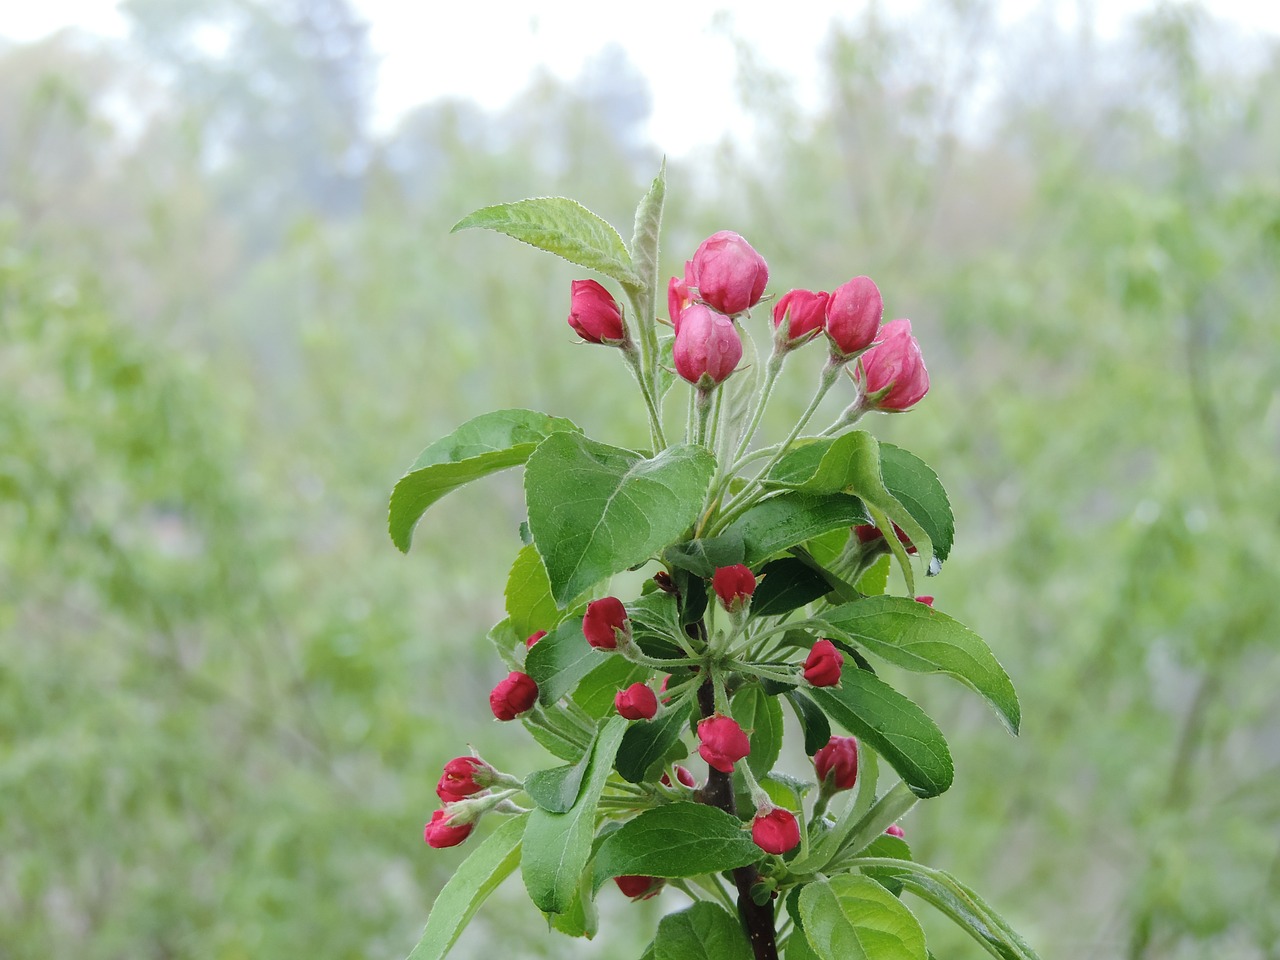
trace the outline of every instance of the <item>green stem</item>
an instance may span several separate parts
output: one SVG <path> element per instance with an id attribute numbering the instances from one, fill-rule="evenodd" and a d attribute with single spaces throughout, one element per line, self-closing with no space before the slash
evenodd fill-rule
<path id="1" fill-rule="evenodd" d="M 624 357 L 630 366 L 642 393 L 648 414 L 651 438 L 655 454 L 666 448 L 666 441 L 661 421 L 661 416 L 653 396 L 651 378 L 647 373 L 650 366 L 644 341 L 642 337 L 641 342 L 641 354 L 637 354 L 633 344 L 629 343 L 622 346 Z"/>
<path id="2" fill-rule="evenodd" d="M 766 363 L 764 380 L 759 400 L 750 422 L 730 462 L 736 467 L 746 451 L 758 428 L 782 367 L 785 354 L 775 351 Z"/>

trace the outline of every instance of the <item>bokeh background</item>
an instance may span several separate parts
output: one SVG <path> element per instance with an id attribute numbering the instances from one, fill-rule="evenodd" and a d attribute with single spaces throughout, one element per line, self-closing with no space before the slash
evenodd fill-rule
<path id="1" fill-rule="evenodd" d="M 670 273 L 716 228 L 743 232 L 770 262 L 775 292 L 873 275 L 893 316 L 911 316 L 935 384 L 917 411 L 870 425 L 936 465 L 956 505 L 958 548 L 931 589 L 941 607 L 985 635 L 1023 694 L 1025 729 L 1015 740 L 964 690 L 928 677 L 903 680 L 951 739 L 957 784 L 906 821 L 916 854 L 965 878 L 1008 916 L 1046 958 L 1280 958 L 1280 43 L 1200 6 L 1141 6 L 1103 30 L 1090 3 L 1035 7 L 1016 17 L 982 0 L 934 0 L 902 12 L 888 5 L 806 24 L 812 45 L 792 51 L 722 15 L 692 38 L 672 18 L 667 66 L 638 63 L 626 45 L 588 44 L 580 64 L 520 76 L 515 97 L 498 105 L 401 84 L 399 113 L 379 115 L 378 58 L 362 8 L 344 0 L 127 0 L 115 37 L 74 29 L 0 45 L 0 955 L 4 960 L 288 957 L 397 958 L 409 952 L 440 886 L 469 850 L 431 851 L 419 839 L 441 764 L 469 744 L 519 774 L 540 764 L 522 736 L 491 721 L 485 695 L 501 673 L 486 644 L 521 521 L 518 475 L 490 479 L 431 512 L 408 559 L 384 533 L 392 483 L 427 442 L 491 407 L 526 406 L 573 418 L 599 437 L 644 442 L 642 411 L 611 354 L 574 343 L 564 319 L 575 269 L 494 234 L 447 234 L 456 219 L 486 202 L 570 194 L 622 227 L 665 152 L 670 171 L 664 255 Z M 675 893 L 638 906 L 605 891 L 603 933 L 589 945 L 552 935 L 513 879 L 454 955 L 634 958 Z M 776 431 L 808 401 L 813 374 L 794 362 L 771 416 Z M 484 38 L 439 29 L 422 37 L 422 57 L 457 45 L 501 63 Z M 655 116 L 652 91 L 685 69 L 688 90 L 678 118 Z M 978 957 L 978 948 L 925 915 L 938 958 Z M 705 37 L 730 50 L 730 68 L 694 69 Z M 804 3 L 774 15 L 804 23 Z"/>

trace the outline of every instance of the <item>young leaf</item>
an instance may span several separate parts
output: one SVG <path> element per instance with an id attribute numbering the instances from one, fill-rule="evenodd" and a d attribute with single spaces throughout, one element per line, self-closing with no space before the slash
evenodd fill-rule
<path id="1" fill-rule="evenodd" d="M 574 434 L 559 433 L 549 436 L 527 460 L 525 482 L 530 526 L 558 605 L 563 606 L 601 580 L 644 561 L 683 534 L 697 518 L 716 464 L 704 448 L 694 445 L 673 446 L 651 459 Z"/>
<path id="2" fill-rule="evenodd" d="M 1011 681 L 984 641 L 963 625 L 942 613 L 908 598 L 879 596 L 836 607 L 824 612 L 821 617 L 842 638 L 894 665 L 919 673 L 944 673 L 961 681 L 986 699 L 1013 733 L 1017 733 L 1020 721 L 1019 703 Z"/>
<path id="3" fill-rule="evenodd" d="M 610 878 L 623 875 L 643 875 L 659 877 L 685 877 L 728 870 L 759 860 L 763 855 L 737 818 L 717 808 L 698 803 L 681 801 L 643 812 L 606 838 L 599 848 L 594 867 L 594 885 L 597 889 Z"/>
<path id="4" fill-rule="evenodd" d="M 743 563 L 744 545 L 740 537 L 731 533 L 713 538 L 692 540 L 670 546 L 663 554 L 664 561 L 671 567 L 686 570 L 704 579 L 711 578 L 717 568 Z"/>
<path id="5" fill-rule="evenodd" d="M 831 733 L 826 714 L 809 698 L 799 690 L 790 690 L 784 694 L 793 707 L 803 729 L 805 744 L 804 748 L 807 755 L 812 756 L 829 742 Z"/>
<path id="6" fill-rule="evenodd" d="M 625 689 L 635 682 L 644 682 L 650 674 L 649 668 L 631 662 L 620 656 L 603 656 L 600 661 L 580 682 L 573 694 L 573 699 L 593 720 L 599 720 L 612 714 L 615 708 L 615 696 L 618 691 Z"/>
<path id="7" fill-rule="evenodd" d="M 565 813 L 552 813 L 540 808 L 531 812 L 525 834 L 522 872 L 527 891 L 536 906 L 545 913 L 563 913 L 571 908 L 580 877 L 591 852 L 596 810 L 603 787 L 612 769 L 614 757 L 628 723 L 620 717 L 614 717 L 605 723 L 595 741 L 581 790 L 573 807 Z"/>
<path id="8" fill-rule="evenodd" d="M 869 518 L 862 503 L 857 497 L 842 494 L 815 495 L 798 492 L 786 492 L 761 502 L 746 512 L 724 532 L 739 535 L 744 543 L 744 564 L 753 565 L 790 547 L 837 528 L 869 523 Z"/>
<path id="9" fill-rule="evenodd" d="M 933 546 L 934 554 L 939 562 L 946 560 L 954 540 L 954 517 L 948 496 L 935 472 L 922 460 L 903 448 L 881 441 L 880 446 L 881 472 L 885 486 L 925 530 Z"/>
<path id="10" fill-rule="evenodd" d="M 928 798 L 945 792 L 952 783 L 954 768 L 946 741 L 932 720 L 913 702 L 867 671 L 845 669 L 839 687 L 813 689 L 810 694 L 832 719 L 877 751 L 899 774 L 919 797 Z"/>
<path id="11" fill-rule="evenodd" d="M 616 766 L 619 774 L 630 783 L 639 783 L 649 779 L 648 774 L 655 766 L 664 762 L 679 741 L 689 715 L 689 705 L 682 709 L 665 709 L 654 720 L 633 722 L 627 730 L 617 753 Z"/>
<path id="12" fill-rule="evenodd" d="M 635 286 L 639 283 L 631 258 L 616 230 L 607 222 L 576 201 L 560 197 L 542 197 L 484 207 L 466 216 L 452 227 L 451 233 L 473 228 L 491 229 L 561 257 L 568 261 L 597 271 L 626 285 Z"/>
<path id="13" fill-rule="evenodd" d="M 772 616 L 784 614 L 829 594 L 833 590 L 830 582 L 803 560 L 791 556 L 769 562 L 760 571 L 758 585 L 751 602 L 751 613 L 755 616 Z"/>
<path id="14" fill-rule="evenodd" d="M 881 885 L 870 879 L 846 874 L 804 885 L 800 895 L 799 906 L 805 935 L 821 960 L 926 960 L 926 950 L 923 930 L 911 912 Z"/>
<path id="15" fill-rule="evenodd" d="M 570 810 L 578 799 L 582 782 L 592 755 L 593 751 L 590 747 L 578 761 L 563 766 L 536 771 L 526 777 L 523 788 L 539 807 L 551 813 L 564 813 Z"/>
<path id="16" fill-rule="evenodd" d="M 735 694 L 731 703 L 731 714 L 750 738 L 750 753 L 747 758 L 748 765 L 757 778 L 761 778 L 770 771 L 777 760 L 781 750 L 783 734 L 783 716 L 777 697 L 767 695 L 757 683 L 743 687 Z"/>
<path id="17" fill-rule="evenodd" d="M 509 573 L 504 595 L 506 608 L 512 627 L 522 640 L 541 630 L 552 630 L 559 621 L 561 614 L 550 592 L 550 585 L 540 557 L 532 546 L 524 546 L 518 553 Z"/>
<path id="18" fill-rule="evenodd" d="M 538 700 L 545 705 L 551 705 L 575 689 L 580 681 L 601 663 L 606 654 L 590 646 L 583 635 L 581 617 L 574 617 L 561 623 L 554 631 L 530 648 L 526 659 L 525 670 L 538 686 Z"/>
<path id="19" fill-rule="evenodd" d="M 395 486 L 390 500 L 388 526 L 392 540 L 402 552 L 408 552 L 414 527 L 428 507 L 452 490 L 494 472 L 524 463 L 544 439 L 557 432 L 581 432 L 571 421 L 532 411 L 515 409 L 490 412 L 472 419 L 447 436 L 429 445 Z"/>
<path id="20" fill-rule="evenodd" d="M 665 916 L 660 923 L 652 947 L 654 960 L 751 960 L 752 952 L 738 919 L 719 906 L 708 901 L 700 901 L 687 909 Z"/>
<path id="21" fill-rule="evenodd" d="M 506 820 L 473 851 L 451 877 L 435 900 L 421 939 L 407 960 L 439 960 L 445 956 L 483 902 L 518 865 L 521 855 L 521 839 L 526 826 L 527 816 L 522 815 Z"/>

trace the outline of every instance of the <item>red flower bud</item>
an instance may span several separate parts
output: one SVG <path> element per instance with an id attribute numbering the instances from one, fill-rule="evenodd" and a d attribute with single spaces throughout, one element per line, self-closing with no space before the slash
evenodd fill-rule
<path id="1" fill-rule="evenodd" d="M 629 720 L 651 720 L 656 714 L 658 705 L 656 695 L 646 684 L 637 682 L 626 689 L 617 693 L 615 697 L 615 708 L 620 715 Z"/>
<path id="2" fill-rule="evenodd" d="M 836 790 L 849 790 L 855 785 L 858 771 L 858 746 L 856 738 L 832 736 L 828 743 L 814 754 L 813 760 L 820 783 L 829 784 Z"/>
<path id="3" fill-rule="evenodd" d="M 932 596 L 923 595 L 915 597 L 915 600 L 927 606 L 932 608 L 935 598 Z"/>
<path id="4" fill-rule="evenodd" d="M 838 287 L 831 295 L 826 308 L 825 329 L 835 355 L 848 357 L 866 350 L 874 341 L 883 316 L 883 302 L 881 294 L 874 282 L 869 277 L 859 276 Z"/>
<path id="5" fill-rule="evenodd" d="M 696 781 L 691 772 L 682 765 L 676 764 L 673 768 L 675 772 L 677 781 L 688 788 L 696 788 Z M 671 787 L 672 783 L 668 774 L 664 773 L 660 779 L 660 781 L 664 786 Z"/>
<path id="6" fill-rule="evenodd" d="M 758 814 L 754 819 L 752 826 L 752 840 L 765 852 L 775 854 L 783 854 L 798 845 L 800 841 L 800 833 L 798 824 L 794 815 L 784 808 L 775 807 L 765 814 Z"/>
<path id="7" fill-rule="evenodd" d="M 493 688 L 489 698 L 491 709 L 496 719 L 504 721 L 511 720 L 533 707 L 537 699 L 538 689 L 534 680 L 525 673 L 513 671 Z"/>
<path id="8" fill-rule="evenodd" d="M 929 388 L 929 380 L 918 341 L 911 334 L 910 320 L 898 319 L 886 324 L 880 332 L 879 342 L 863 355 L 857 376 L 869 396 L 887 389 L 885 395 L 874 401 L 874 408 L 885 411 L 906 411 L 925 396 Z"/>
<path id="9" fill-rule="evenodd" d="M 820 639 L 813 646 L 805 662 L 803 672 L 804 678 L 812 685 L 818 687 L 834 686 L 839 683 L 844 658 L 829 639 Z"/>
<path id="10" fill-rule="evenodd" d="M 794 348 L 814 338 L 823 330 L 830 295 L 824 292 L 817 292 L 801 289 L 793 289 L 785 294 L 775 303 L 772 313 L 773 326 L 780 331 L 784 318 L 788 318 L 786 348 Z"/>
<path id="11" fill-rule="evenodd" d="M 718 714 L 700 721 L 697 728 L 697 735 L 701 743 L 699 753 L 708 764 L 723 773 L 733 772 L 735 762 L 747 756 L 750 751 L 749 739 L 736 721 L 731 718 Z"/>
<path id="12" fill-rule="evenodd" d="M 690 383 L 705 389 L 722 382 L 734 371 L 742 356 L 743 348 L 741 339 L 731 320 L 714 312 L 702 304 L 693 304 L 684 310 L 673 346 L 673 357 L 677 373 Z"/>
<path id="13" fill-rule="evenodd" d="M 609 596 L 594 601 L 588 604 L 583 621 L 583 632 L 588 643 L 595 648 L 609 650 L 616 649 L 618 642 L 618 631 L 629 633 L 629 621 L 623 603 L 615 597 Z"/>
<path id="14" fill-rule="evenodd" d="M 454 826 L 449 825 L 449 813 L 444 808 L 434 811 L 429 822 L 424 827 L 424 839 L 432 848 L 445 848 L 455 846 L 462 843 L 470 834 L 474 828 L 474 821 Z"/>
<path id="15" fill-rule="evenodd" d="M 757 582 L 756 578 L 749 568 L 741 564 L 716 569 L 712 578 L 712 587 L 724 608 L 730 611 L 740 609 L 747 603 L 754 592 Z"/>
<path id="16" fill-rule="evenodd" d="M 650 899 L 659 893 L 665 883 L 665 879 L 648 876 L 630 875 L 614 877 L 616 884 L 623 893 L 634 901 Z"/>
<path id="17" fill-rule="evenodd" d="M 865 544 L 883 538 L 881 531 L 874 525 L 855 525 L 853 531 L 860 543 Z M 899 540 L 906 548 L 906 552 L 911 555 L 917 554 L 918 550 L 910 541 L 906 534 L 894 523 L 893 528 Z"/>
<path id="18" fill-rule="evenodd" d="M 732 315 L 748 309 L 760 300 L 768 281 L 768 268 L 766 262 L 742 236 L 730 231 L 719 231 L 703 241 L 696 251 L 686 274 L 689 284 L 697 286 L 700 299 L 723 314 Z"/>
<path id="19" fill-rule="evenodd" d="M 587 279 L 572 281 L 571 309 L 567 321 L 585 341 L 596 344 L 616 345 L 626 339 L 625 327 L 619 306 L 609 292 L 596 280 Z"/>
<path id="20" fill-rule="evenodd" d="M 887 827 L 885 831 L 886 834 L 900 838 L 904 838 L 905 834 L 903 830 L 899 825 L 895 823 Z"/>
<path id="21" fill-rule="evenodd" d="M 442 776 L 435 791 L 442 801 L 451 802 L 463 799 L 484 789 L 493 783 L 493 768 L 486 762 L 476 757 L 464 756 L 454 758 L 445 764 Z"/>
<path id="22" fill-rule="evenodd" d="M 526 640 L 526 648 L 530 648 L 534 645 L 541 639 L 547 635 L 547 630 L 540 630 L 529 636 Z"/>
<path id="23" fill-rule="evenodd" d="M 681 277 L 673 277 L 669 279 L 668 290 L 668 300 L 669 318 L 673 327 L 678 332 L 684 310 L 693 302 L 693 298 L 688 280 Z M 686 278 L 690 264 L 686 263 Z"/>

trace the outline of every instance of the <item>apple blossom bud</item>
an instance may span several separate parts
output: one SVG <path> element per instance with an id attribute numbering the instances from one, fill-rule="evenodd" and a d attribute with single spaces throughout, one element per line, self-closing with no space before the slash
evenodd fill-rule
<path id="1" fill-rule="evenodd" d="M 588 643 L 597 649 L 612 650 L 618 646 L 618 633 L 622 632 L 624 636 L 629 636 L 630 630 L 629 621 L 623 603 L 615 597 L 609 596 L 591 602 L 586 609 L 583 622 L 583 632 Z"/>
<path id="2" fill-rule="evenodd" d="M 740 610 L 748 604 L 757 584 L 756 578 L 749 568 L 741 564 L 736 564 L 731 566 L 716 568 L 712 578 L 712 588 L 726 610 L 732 612 Z"/>
<path id="3" fill-rule="evenodd" d="M 613 878 L 616 884 L 623 893 L 634 901 L 646 900 L 658 895 L 665 883 L 665 879 L 648 876 L 634 875 L 626 875 Z"/>
<path id="4" fill-rule="evenodd" d="M 910 320 L 898 319 L 887 324 L 881 329 L 878 342 L 862 356 L 857 378 L 864 386 L 870 405 L 875 409 L 894 412 L 906 411 L 925 396 L 929 388 L 929 380 L 918 341 L 911 334 Z M 883 391 L 883 396 L 875 397 Z"/>
<path id="5" fill-rule="evenodd" d="M 862 545 L 884 538 L 882 532 L 874 525 L 867 524 L 854 526 L 853 531 Z M 906 548 L 906 552 L 911 555 L 917 554 L 918 550 L 911 542 L 905 533 L 894 523 L 893 528 L 899 540 Z"/>
<path id="6" fill-rule="evenodd" d="M 538 689 L 534 680 L 526 674 L 518 671 L 513 671 L 493 688 L 489 700 L 492 712 L 498 720 L 507 721 L 512 719 L 532 708 L 537 699 Z"/>
<path id="7" fill-rule="evenodd" d="M 571 308 L 567 321 L 586 342 L 597 344 L 616 345 L 625 341 L 627 336 L 620 308 L 609 292 L 594 279 L 572 280 Z"/>
<path id="8" fill-rule="evenodd" d="M 676 775 L 676 779 L 680 784 L 691 789 L 696 787 L 696 781 L 692 773 L 682 765 L 677 764 L 672 767 Z M 667 773 L 663 773 L 660 779 L 661 784 L 668 787 L 672 786 L 671 780 Z"/>
<path id="9" fill-rule="evenodd" d="M 449 825 L 449 812 L 444 809 L 439 809 L 433 812 L 431 819 L 424 827 L 424 839 L 432 848 L 445 848 L 455 846 L 462 843 L 470 834 L 474 828 L 474 822 L 469 822 L 457 825 Z"/>
<path id="10" fill-rule="evenodd" d="M 796 818 L 789 810 L 775 806 L 766 813 L 758 813 L 752 823 L 752 840 L 765 852 L 773 854 L 782 854 L 792 849 L 800 843 L 800 832 Z"/>
<path id="11" fill-rule="evenodd" d="M 900 838 L 904 838 L 905 834 L 903 829 L 896 823 L 886 827 L 885 834 Z"/>
<path id="12" fill-rule="evenodd" d="M 448 761 L 445 765 L 436 789 L 437 794 L 443 802 L 452 802 L 464 799 L 488 787 L 494 782 L 493 775 L 495 771 L 489 764 L 479 758 L 471 756 L 461 756 Z"/>
<path id="13" fill-rule="evenodd" d="M 526 644 L 526 648 L 530 648 L 534 645 L 541 639 L 547 635 L 547 630 L 539 630 L 527 638 L 525 642 Z"/>
<path id="14" fill-rule="evenodd" d="M 820 639 L 815 643 L 806 659 L 803 670 L 803 676 L 810 684 L 816 687 L 834 686 L 839 683 L 844 658 L 829 639 Z"/>
<path id="15" fill-rule="evenodd" d="M 918 602 L 932 608 L 934 603 L 934 596 L 922 595 L 914 598 Z"/>
<path id="16" fill-rule="evenodd" d="M 732 321 L 701 304 L 693 304 L 684 310 L 673 344 L 673 358 L 678 374 L 690 383 L 706 390 L 722 382 L 734 371 L 743 354 L 742 341 Z"/>
<path id="17" fill-rule="evenodd" d="M 742 236 L 730 231 L 719 231 L 701 242 L 685 274 L 689 283 L 698 287 L 699 299 L 723 314 L 733 315 L 749 309 L 760 300 L 768 281 L 768 268 L 766 262 Z"/>
<path id="18" fill-rule="evenodd" d="M 771 318 L 779 339 L 785 335 L 786 340 L 781 340 L 781 348 L 790 349 L 797 347 L 816 337 L 823 330 L 830 295 L 824 292 L 817 292 L 801 289 L 794 289 L 784 294 L 774 305 Z M 784 334 L 782 326 L 785 318 L 788 324 Z"/>
<path id="19" fill-rule="evenodd" d="M 656 695 L 646 684 L 637 682 L 626 689 L 618 692 L 615 697 L 615 708 L 620 715 L 629 720 L 651 720 L 656 714 L 658 706 Z"/>
<path id="20" fill-rule="evenodd" d="M 671 277 L 668 286 L 668 304 L 669 318 L 673 327 L 678 332 L 684 310 L 693 302 L 693 298 L 687 276 L 690 265 L 686 263 L 686 277 Z"/>
<path id="21" fill-rule="evenodd" d="M 738 723 L 731 718 L 717 714 L 699 722 L 697 729 L 697 735 L 700 741 L 699 753 L 709 765 L 723 773 L 733 772 L 735 762 L 747 756 L 750 751 L 749 739 Z"/>
<path id="22" fill-rule="evenodd" d="M 879 329 L 883 315 L 883 302 L 881 294 L 874 282 L 866 276 L 858 276 L 838 287 L 831 295 L 826 307 L 825 330 L 832 346 L 832 352 L 839 357 L 848 357 L 860 353 L 871 346 Z"/>
<path id="23" fill-rule="evenodd" d="M 855 785 L 858 771 L 858 744 L 856 738 L 832 736 L 828 743 L 814 754 L 813 761 L 819 781 L 828 790 L 849 790 Z"/>

